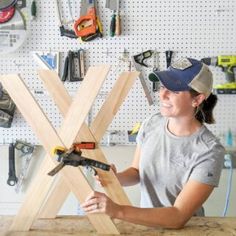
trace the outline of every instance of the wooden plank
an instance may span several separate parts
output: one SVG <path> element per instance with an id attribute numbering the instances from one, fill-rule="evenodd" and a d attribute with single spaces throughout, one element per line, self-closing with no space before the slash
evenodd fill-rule
<path id="1" fill-rule="evenodd" d="M 41 138 L 44 144 L 46 138 L 49 143 L 45 147 L 46 151 L 50 152 L 51 148 L 57 145 L 64 146 L 54 129 L 50 127 L 50 123 L 44 114 L 19 77 L 14 75 L 0 77 L 1 82 L 12 98 L 23 115 L 32 126 L 36 134 Z M 37 193 L 41 193 L 40 185 L 43 190 L 45 185 L 50 187 L 51 180 L 47 181 L 51 178 L 42 179 L 46 172 L 41 173 L 38 175 L 39 185 L 33 185 L 30 192 L 27 196 L 28 201 L 24 202 L 11 227 L 12 230 L 29 230 L 40 208 L 42 202 L 45 198 L 45 196 L 41 194 L 34 194 Z M 67 183 L 80 201 L 84 201 L 86 196 L 92 191 L 92 189 L 83 175 L 79 168 L 72 168 L 66 167 L 61 171 L 66 178 Z M 118 234 L 116 227 L 108 216 L 104 214 L 99 214 L 99 216 L 93 215 L 88 216 L 94 226 L 99 233 L 113 233 Z M 68 134 L 73 127 L 66 129 L 65 128 L 63 123 L 61 134 L 62 139 L 65 131 L 66 138 Z M 46 168 L 52 161 L 48 158 L 47 158 L 42 169 Z M 105 75 L 103 73 L 104 77 L 96 78 L 95 84 L 103 82 Z M 45 138 L 43 133 L 50 133 L 51 136 Z M 50 132 L 43 130 L 42 127 L 46 127 L 49 128 Z M 34 125 L 36 121 L 40 121 L 40 125 Z M 16 95 L 20 90 L 20 98 Z M 89 98 L 92 102 L 92 97 L 90 94 Z M 94 96 L 96 96 L 97 91 L 95 91 Z M 68 144 L 67 148 L 73 143 Z M 23 102 L 21 101 L 27 101 L 27 104 Z M 29 112 L 29 103 L 31 108 Z M 78 96 L 77 96 L 77 103 L 79 98 Z M 49 191 L 41 191 L 44 193 Z M 86 116 L 85 112 L 83 115 Z M 77 134 L 75 133 L 75 138 Z"/>
<path id="2" fill-rule="evenodd" d="M 118 108 L 121 104 L 124 99 L 127 95 L 135 80 L 139 73 L 137 72 L 126 72 L 121 74 L 107 99 L 102 108 L 105 114 L 110 107 L 111 112 L 106 120 L 103 114 L 104 113 L 100 112 L 98 118 L 94 118 L 96 123 L 95 128 L 100 123 L 95 120 L 101 121 L 104 117 L 104 123 L 100 127 L 103 132 L 99 131 L 100 138 L 102 132 L 104 133 L 110 123 L 118 110 Z M 53 98 L 58 107 L 62 112 L 63 115 L 66 115 L 63 112 L 67 110 L 64 104 L 70 104 L 71 100 L 70 96 L 64 92 L 65 88 L 56 73 L 51 71 L 45 70 L 39 70 L 38 73 L 45 86 Z M 104 180 L 110 180 L 105 183 L 104 189 L 111 199 L 120 204 L 130 205 L 129 201 L 119 182 L 113 172 L 108 172 L 100 171 L 99 173 Z M 58 188 L 60 188 L 56 186 L 52 193 L 50 197 L 43 208 L 42 212 L 40 216 L 43 217 L 54 218 L 58 212 L 60 208 L 66 197 L 65 192 L 65 188 L 62 189 L 64 190 L 63 194 L 58 194 Z M 76 141 L 91 141 L 98 142 L 100 139 L 95 140 L 89 129 L 86 124 L 83 124 L 77 137 Z M 91 151 L 86 151 L 82 152 L 89 157 L 100 161 L 107 162 L 101 150 L 99 148 Z M 54 210 L 50 207 L 52 203 L 55 196 L 60 196 L 61 200 L 56 202 L 61 206 L 56 205 Z M 64 98 L 66 102 L 61 103 L 61 94 L 64 94 Z M 59 185 L 62 186 L 63 184 L 63 180 L 59 180 Z M 54 84 L 57 89 L 56 91 L 54 88 Z M 81 136 L 85 139 L 80 140 Z"/>
<path id="3" fill-rule="evenodd" d="M 127 95 L 134 83 L 135 79 L 139 76 L 139 72 L 135 71 L 136 72 L 123 72 L 113 87 L 112 91 L 111 92 L 101 108 L 98 113 L 94 121 L 91 125 L 90 129 L 91 131 L 94 135 L 96 140 L 100 140 L 103 136 L 108 126 L 111 122 Z"/>
<path id="4" fill-rule="evenodd" d="M 68 192 L 70 192 L 69 186 L 66 183 L 66 182 L 61 175 L 60 173 L 55 184 L 51 187 L 49 196 L 47 197 L 45 202 L 43 203 L 42 207 L 38 216 L 38 218 L 47 218 L 49 219 L 56 218 L 57 214 L 61 208 L 62 201 L 64 203 L 66 199 L 68 196 Z"/>
<path id="5" fill-rule="evenodd" d="M 7 91 L 28 123 L 29 123 L 36 134 L 41 141 L 46 151 L 50 153 L 50 150 L 56 145 L 64 145 L 59 138 L 55 130 L 51 127 L 50 123 L 37 103 L 26 87 L 24 83 L 19 76 L 15 75 L 8 75 L 0 78 L 0 80 Z M 52 160 L 46 155 L 37 175 L 35 180 L 31 185 L 27 193 L 24 201 L 12 225 L 12 230 L 29 230 L 32 223 L 37 215 L 40 208 L 53 182 L 53 178 L 51 178 L 47 175 L 48 171 L 54 167 L 55 165 L 52 164 Z M 46 127 L 47 131 L 44 131 Z M 32 108 L 29 110 L 28 108 Z"/>
<path id="6" fill-rule="evenodd" d="M 73 143 L 75 138 L 78 134 L 78 132 L 84 121 L 96 97 L 95 98 L 94 94 L 98 94 L 104 80 L 100 80 L 106 78 L 109 70 L 109 66 L 104 66 L 102 67 L 90 67 L 85 77 L 92 78 L 90 79 L 86 79 L 81 85 L 78 92 L 75 96 L 72 102 L 64 120 L 63 125 L 61 129 L 61 133 L 63 134 L 63 141 L 68 148 Z M 70 132 L 66 131 L 70 130 Z"/>
<path id="7" fill-rule="evenodd" d="M 51 140 L 50 137 L 53 137 L 57 131 L 53 128 L 51 126 L 50 122 L 44 114 L 42 110 L 30 92 L 26 87 L 22 79 L 18 76 L 13 74 L 14 75 L 7 75 L 0 77 L 0 81 L 1 81 L 4 87 L 8 92 L 20 111 L 22 110 L 23 112 L 22 114 L 27 122 L 35 133 L 41 131 L 37 135 L 42 144 L 46 150 L 50 150 L 57 145 L 60 139 Z M 39 116 L 35 116 L 36 113 Z M 46 122 L 42 122 L 42 120 L 45 121 Z"/>

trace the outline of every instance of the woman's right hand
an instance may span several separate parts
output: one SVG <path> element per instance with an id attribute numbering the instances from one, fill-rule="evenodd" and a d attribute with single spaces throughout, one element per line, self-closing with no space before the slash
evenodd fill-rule
<path id="1" fill-rule="evenodd" d="M 104 182 L 103 184 L 104 180 L 101 178 L 103 177 L 98 175 L 100 174 L 98 174 L 94 176 L 96 181 L 100 186 L 104 186 Z M 115 165 L 114 164 L 110 164 L 110 168 L 114 173 L 117 177 L 117 170 Z"/>

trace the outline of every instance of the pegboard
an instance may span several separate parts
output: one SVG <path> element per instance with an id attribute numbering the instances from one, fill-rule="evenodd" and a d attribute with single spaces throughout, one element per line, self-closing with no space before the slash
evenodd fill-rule
<path id="1" fill-rule="evenodd" d="M 235 16 L 236 6 L 235 0 L 210 0 L 206 1 L 184 0 L 146 0 L 126 1 L 120 0 L 120 8 L 122 32 L 121 37 L 109 37 L 109 29 L 112 12 L 105 8 L 105 0 L 97 0 L 98 11 L 103 27 L 104 36 L 91 42 L 83 43 L 78 40 L 60 36 L 56 11 L 55 1 L 36 0 L 37 8 L 37 18 L 32 22 L 28 16 L 28 39 L 21 48 L 13 54 L 6 56 L 0 55 L 0 74 L 19 73 L 33 93 L 37 91 L 43 91 L 43 95 L 34 95 L 37 99 L 52 123 L 57 127 L 61 126 L 62 118 L 37 76 L 36 70 L 38 66 L 32 57 L 31 51 L 51 51 L 60 52 L 60 76 L 62 75 L 63 65 L 68 50 L 77 50 L 81 48 L 85 49 L 85 67 L 102 64 L 111 64 L 112 68 L 86 120 L 90 124 L 118 76 L 122 71 L 130 69 L 129 61 L 132 56 L 150 49 L 158 52 L 157 65 L 154 57 L 147 60 L 148 68 L 142 68 L 142 72 L 147 82 L 153 98 L 155 102 L 153 106 L 149 106 L 144 94 L 140 81 L 137 79 L 127 98 L 110 126 L 108 131 L 117 131 L 117 134 L 112 136 L 112 142 L 123 144 L 128 144 L 127 130 L 131 129 L 136 122 L 140 122 L 154 112 L 159 110 L 158 96 L 152 92 L 152 84 L 148 81 L 147 76 L 152 70 L 153 66 L 157 66 L 161 70 L 166 69 L 165 51 L 170 50 L 174 51 L 173 60 L 182 57 L 190 57 L 199 59 L 211 56 L 236 54 L 236 20 Z M 219 136 L 227 132 L 229 128 L 236 134 L 236 109 L 233 109 L 236 99 L 236 95 L 219 95 L 219 102 L 215 110 L 216 124 L 208 127 Z M 19 138 L 35 144 L 40 144 L 35 136 L 18 111 L 17 110 L 12 125 L 9 129 L 0 128 L 0 143 L 7 143 Z M 72 10 L 70 15 L 68 2 L 60 0 L 62 15 L 65 20 L 75 19 L 79 18 L 80 1 L 70 0 Z M 226 82 L 224 74 L 217 68 L 212 68 L 215 84 Z M 79 86 L 80 82 L 69 83 L 65 82 L 66 87 L 72 96 Z M 108 135 L 106 134 L 102 141 L 105 145 L 108 141 Z M 27 2 L 29 8 L 31 2 Z M 135 69 L 132 64 L 131 69 Z"/>

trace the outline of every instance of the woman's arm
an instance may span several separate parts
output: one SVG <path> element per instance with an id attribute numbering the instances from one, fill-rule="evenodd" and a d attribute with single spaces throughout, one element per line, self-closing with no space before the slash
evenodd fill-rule
<path id="1" fill-rule="evenodd" d="M 111 164 L 111 168 L 117 177 L 119 181 L 122 186 L 131 186 L 136 184 L 139 183 L 140 179 L 139 178 L 139 168 L 140 152 L 140 148 L 141 147 L 137 146 L 135 151 L 133 161 L 130 167 L 125 170 L 121 172 L 117 173 L 115 165 Z M 98 182 L 103 186 L 104 186 L 103 180 L 101 176 L 96 175 L 95 177 Z"/>
<path id="2" fill-rule="evenodd" d="M 167 228 L 173 228 L 177 229 L 182 228 L 191 217 L 204 203 L 211 193 L 214 187 L 209 185 L 205 184 L 192 180 L 190 180 L 184 187 L 177 198 L 173 206 L 169 207 L 157 208 L 140 208 L 129 206 L 116 204 L 103 193 L 95 192 L 91 193 L 85 202 L 81 205 L 86 213 L 93 213 L 100 212 L 108 214 L 110 217 L 119 219 L 133 223 L 138 224 L 150 226 L 159 226 Z"/>
<path id="3" fill-rule="evenodd" d="M 123 171 L 116 174 L 118 179 L 122 186 L 131 186 L 136 184 L 139 183 L 140 180 L 139 175 L 139 166 L 140 154 L 141 150 L 139 146 L 137 146 L 135 152 L 134 156 L 133 161 L 130 167 Z"/>

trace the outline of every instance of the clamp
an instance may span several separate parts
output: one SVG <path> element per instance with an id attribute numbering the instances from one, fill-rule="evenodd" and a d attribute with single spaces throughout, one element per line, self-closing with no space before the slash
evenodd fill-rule
<path id="1" fill-rule="evenodd" d="M 48 175 L 53 176 L 61 170 L 64 166 L 68 165 L 76 167 L 81 166 L 89 167 L 90 168 L 94 171 L 94 175 L 97 175 L 97 172 L 95 168 L 93 167 L 101 169 L 105 171 L 109 171 L 110 169 L 110 165 L 107 164 L 102 162 L 87 158 L 82 156 L 82 153 L 80 149 L 74 145 L 68 150 L 67 150 L 63 147 L 57 147 L 53 149 L 53 153 L 57 156 L 57 161 L 61 163 L 57 165 L 57 166 L 48 173 Z"/>

